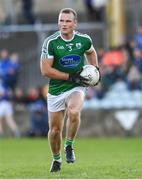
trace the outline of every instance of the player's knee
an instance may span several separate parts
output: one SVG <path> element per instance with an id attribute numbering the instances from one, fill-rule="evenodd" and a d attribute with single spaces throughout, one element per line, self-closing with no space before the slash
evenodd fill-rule
<path id="1" fill-rule="evenodd" d="M 55 137 L 60 135 L 61 131 L 59 128 L 55 127 L 53 128 L 51 128 L 50 131 L 51 135 Z"/>
<path id="2" fill-rule="evenodd" d="M 78 118 L 80 116 L 80 112 L 76 109 L 72 108 L 69 108 L 68 111 L 68 116 L 74 118 Z"/>

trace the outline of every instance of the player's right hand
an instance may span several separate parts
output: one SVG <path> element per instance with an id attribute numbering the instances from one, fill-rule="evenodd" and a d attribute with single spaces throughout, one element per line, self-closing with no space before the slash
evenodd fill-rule
<path id="1" fill-rule="evenodd" d="M 81 86 L 88 87 L 89 85 L 89 81 L 88 83 L 89 80 L 88 79 L 81 76 L 80 73 L 82 72 L 83 68 L 82 69 L 74 73 L 69 74 L 69 79 L 68 80 Z"/>

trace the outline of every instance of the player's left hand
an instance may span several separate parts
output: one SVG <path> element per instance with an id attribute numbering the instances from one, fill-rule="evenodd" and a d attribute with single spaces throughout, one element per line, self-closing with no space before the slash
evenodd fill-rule
<path id="1" fill-rule="evenodd" d="M 87 87 L 89 86 L 88 80 L 89 81 L 88 79 L 81 76 L 80 73 L 82 72 L 83 68 L 81 70 L 74 73 L 69 74 L 69 79 L 68 80 L 82 86 Z"/>

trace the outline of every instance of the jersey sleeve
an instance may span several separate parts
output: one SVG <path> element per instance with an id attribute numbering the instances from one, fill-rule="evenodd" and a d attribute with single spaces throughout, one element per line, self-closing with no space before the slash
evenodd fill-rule
<path id="1" fill-rule="evenodd" d="M 45 39 L 44 43 L 43 43 L 41 55 L 41 60 L 48 59 L 52 59 L 54 56 L 53 50 L 52 41 L 51 41 L 47 39 Z"/>
<path id="2" fill-rule="evenodd" d="M 93 47 L 92 38 L 91 40 L 90 36 L 87 35 L 86 40 L 86 52 L 90 52 L 93 51 Z"/>

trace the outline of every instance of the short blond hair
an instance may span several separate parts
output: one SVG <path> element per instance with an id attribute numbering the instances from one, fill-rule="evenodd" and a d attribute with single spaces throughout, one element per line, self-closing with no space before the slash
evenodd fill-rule
<path id="1" fill-rule="evenodd" d="M 70 14 L 71 12 L 74 16 L 75 20 L 77 20 L 77 15 L 76 11 L 71 8 L 64 8 L 62 9 L 61 9 L 60 13 Z"/>

